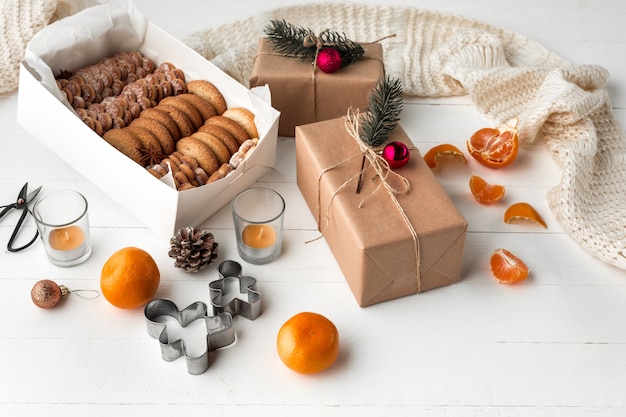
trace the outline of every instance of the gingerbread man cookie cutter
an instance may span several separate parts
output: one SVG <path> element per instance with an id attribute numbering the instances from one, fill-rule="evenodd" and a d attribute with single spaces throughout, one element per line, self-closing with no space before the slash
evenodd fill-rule
<path id="1" fill-rule="evenodd" d="M 228 313 L 232 316 L 241 316 L 249 320 L 254 320 L 261 315 L 261 294 L 256 289 L 256 279 L 252 277 L 242 275 L 242 268 L 240 264 L 232 260 L 222 261 L 218 268 L 219 279 L 209 283 L 210 298 L 214 314 Z M 239 293 L 246 295 L 247 301 L 235 296 L 225 303 L 226 295 L 226 285 L 229 280 L 236 280 L 239 284 Z"/>
<path id="2" fill-rule="evenodd" d="M 165 361 L 170 362 L 184 356 L 186 359 L 188 374 L 199 375 L 205 372 L 209 366 L 211 353 L 216 350 L 230 345 L 235 342 L 235 333 L 232 321 L 232 315 L 226 312 L 211 316 L 207 316 L 208 306 L 202 302 L 196 302 L 180 311 L 175 303 L 167 299 L 156 299 L 149 302 L 144 309 L 148 333 L 151 337 L 159 340 L 162 357 Z M 183 328 L 197 320 L 203 320 L 206 328 L 206 338 L 207 348 L 201 355 L 192 357 L 187 354 L 183 339 L 170 340 L 167 333 L 167 325 L 157 320 L 163 316 L 169 316 L 175 318 Z"/>

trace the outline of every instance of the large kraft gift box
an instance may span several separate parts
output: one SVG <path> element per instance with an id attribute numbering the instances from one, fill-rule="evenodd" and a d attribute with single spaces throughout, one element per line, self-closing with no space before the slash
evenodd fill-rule
<path id="1" fill-rule="evenodd" d="M 383 51 L 380 43 L 361 44 L 365 51 L 362 58 L 357 62 L 342 68 L 331 74 L 325 73 L 308 62 L 303 62 L 293 57 L 287 57 L 276 54 L 265 38 L 260 38 L 258 48 L 249 82 L 250 88 L 258 86 L 269 85 L 272 96 L 272 107 L 281 112 L 278 135 L 290 137 L 294 136 L 296 126 L 337 118 L 345 114 L 348 107 L 363 109 L 367 107 L 369 93 L 384 74 Z"/>
<path id="2" fill-rule="evenodd" d="M 383 187 L 376 189 L 380 181 L 373 178 L 373 170 L 364 170 L 361 193 L 356 193 L 357 176 L 361 168 L 362 157 L 358 143 L 347 133 L 343 118 L 296 127 L 295 137 L 298 186 L 315 218 L 359 305 L 363 307 L 458 282 L 467 227 L 467 222 L 459 212 L 417 150 L 412 150 L 409 163 L 395 172 L 407 179 L 410 186 L 409 193 L 395 195 L 401 210 Z M 397 126 L 388 140 L 402 142 L 412 147 L 412 143 L 401 126 Z M 402 215 L 403 210 L 417 236 L 415 240 L 409 225 Z"/>

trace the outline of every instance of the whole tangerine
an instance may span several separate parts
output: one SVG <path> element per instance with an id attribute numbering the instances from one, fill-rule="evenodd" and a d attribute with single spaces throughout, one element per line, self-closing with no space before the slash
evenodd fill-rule
<path id="1" fill-rule="evenodd" d="M 279 357 L 287 367 L 299 373 L 306 374 L 317 373 L 327 369 L 336 361 L 339 351 L 339 333 L 334 323 L 324 316 L 313 312 L 302 312 L 293 316 L 283 324 L 278 333 L 277 340 L 277 349 Z"/>
<path id="2" fill-rule="evenodd" d="M 125 247 L 112 254 L 102 267 L 100 283 L 102 294 L 112 305 L 124 309 L 133 309 L 145 305 L 155 295 L 160 283 L 160 273 L 157 265 L 151 255 L 142 249 L 134 247 Z"/>

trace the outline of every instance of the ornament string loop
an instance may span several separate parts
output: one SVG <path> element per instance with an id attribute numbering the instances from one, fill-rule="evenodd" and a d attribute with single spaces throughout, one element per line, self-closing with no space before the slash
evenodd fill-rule
<path id="1" fill-rule="evenodd" d="M 69 294 L 70 293 L 74 294 L 84 299 L 95 299 L 99 297 L 100 296 L 100 292 L 96 290 L 90 289 L 78 289 L 74 290 L 69 290 Z"/>

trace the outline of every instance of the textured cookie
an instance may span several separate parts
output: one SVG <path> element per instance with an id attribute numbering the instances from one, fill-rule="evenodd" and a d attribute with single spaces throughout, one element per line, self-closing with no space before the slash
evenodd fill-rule
<path id="1" fill-rule="evenodd" d="M 235 139 L 228 131 L 221 127 L 215 124 L 211 124 L 205 123 L 197 132 L 206 132 L 211 134 L 215 136 L 223 142 L 226 146 L 231 154 L 237 152 L 239 148 L 239 144 Z"/>
<path id="2" fill-rule="evenodd" d="M 212 104 L 219 115 L 223 114 L 227 108 L 227 104 L 223 96 L 217 87 L 210 82 L 205 80 L 192 80 L 187 83 L 187 91 L 190 93 L 195 94 L 203 98 Z"/>
<path id="3" fill-rule="evenodd" d="M 215 156 L 209 147 L 200 141 L 192 137 L 184 137 L 177 142 L 176 146 L 178 151 L 184 155 L 188 155 L 195 158 L 201 168 L 209 175 L 210 175 L 220 167 Z"/>
<path id="4" fill-rule="evenodd" d="M 156 107 L 152 108 L 148 108 L 142 111 L 139 119 L 144 118 L 155 120 L 163 124 L 167 128 L 175 142 L 181 138 L 182 136 L 178 127 L 178 126 L 170 115 L 165 111 Z"/>
<path id="5" fill-rule="evenodd" d="M 163 151 L 161 146 L 156 136 L 147 129 L 135 126 L 135 127 L 127 126 L 129 127 L 123 128 L 128 131 L 131 135 L 141 143 L 140 151 L 142 155 L 142 165 L 146 166 L 155 164 L 160 162 L 166 155 Z"/>
<path id="6" fill-rule="evenodd" d="M 228 162 L 231 156 L 231 154 L 228 149 L 225 145 L 220 139 L 213 135 L 209 133 L 205 132 L 195 132 L 191 137 L 198 139 L 209 147 L 216 157 L 220 165 Z"/>
<path id="7" fill-rule="evenodd" d="M 153 133 L 160 144 L 164 154 L 168 155 L 175 151 L 175 142 L 170 132 L 164 124 L 154 119 L 140 117 L 131 122 L 130 127 L 140 127 L 148 130 Z"/>
<path id="8" fill-rule="evenodd" d="M 217 115 L 217 111 L 210 102 L 203 98 L 195 94 L 186 93 L 176 96 L 176 97 L 187 102 L 193 106 L 200 114 L 202 118 L 202 124 L 211 117 Z"/>
<path id="9" fill-rule="evenodd" d="M 192 124 L 195 132 L 204 122 L 204 120 L 198 110 L 189 102 L 185 100 L 180 98 L 180 96 L 171 96 L 165 98 L 159 102 L 159 107 L 163 105 L 170 105 L 176 108 L 185 114 Z"/>
<path id="10" fill-rule="evenodd" d="M 156 107 L 163 110 L 167 112 L 177 125 L 181 135 L 181 137 L 185 137 L 189 136 L 196 131 L 195 127 L 188 117 L 182 111 L 175 107 L 168 104 L 160 104 Z"/>
<path id="11" fill-rule="evenodd" d="M 259 138 L 258 131 L 256 125 L 254 121 L 255 115 L 250 110 L 240 107 L 234 107 L 226 110 L 223 114 L 223 116 L 231 119 L 238 123 L 246 132 L 249 138 Z"/>
<path id="12" fill-rule="evenodd" d="M 238 123 L 231 119 L 223 116 L 218 115 L 211 118 L 206 121 L 205 124 L 213 124 L 218 126 L 224 129 L 230 133 L 237 142 L 239 146 L 249 138 L 249 137 L 245 130 L 241 127 Z"/>
<path id="13" fill-rule="evenodd" d="M 111 129 L 103 135 L 104 140 L 128 157 L 137 163 L 141 165 L 142 155 L 139 149 L 143 145 L 127 131 L 123 129 Z"/>

